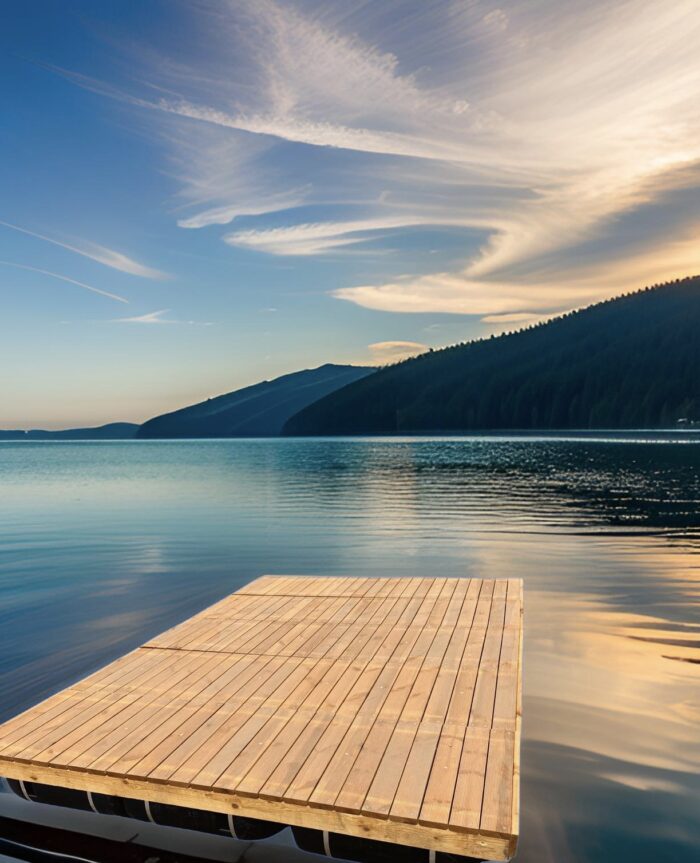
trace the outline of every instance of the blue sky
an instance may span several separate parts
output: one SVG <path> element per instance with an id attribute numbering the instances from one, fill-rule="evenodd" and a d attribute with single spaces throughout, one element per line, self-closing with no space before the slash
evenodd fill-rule
<path id="1" fill-rule="evenodd" d="M 0 359 L 4 368 L 0 427 L 58 427 L 142 418 L 259 380 L 325 362 L 385 362 L 416 351 L 510 328 L 649 283 L 700 271 L 698 168 L 700 157 L 700 10 L 694 0 L 576 4 L 541 0 L 512 4 L 450 0 L 187 2 L 5 0 L 0 42 L 3 121 L 0 130 L 0 295 L 3 307 Z"/>

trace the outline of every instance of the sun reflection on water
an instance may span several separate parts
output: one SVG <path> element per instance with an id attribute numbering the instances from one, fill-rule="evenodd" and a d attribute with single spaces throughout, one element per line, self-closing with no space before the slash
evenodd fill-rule
<path id="1" fill-rule="evenodd" d="M 700 845 L 700 446 L 586 441 L 434 440 L 356 441 L 227 441 L 108 444 L 18 445 L 0 447 L 0 591 L 2 715 L 7 716 L 64 686 L 264 572 L 318 574 L 520 576 L 525 580 L 525 628 L 521 862 L 687 861 Z"/>

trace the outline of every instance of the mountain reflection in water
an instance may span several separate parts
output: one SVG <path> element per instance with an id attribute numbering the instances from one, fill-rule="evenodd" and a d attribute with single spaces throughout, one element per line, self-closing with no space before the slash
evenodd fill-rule
<path id="1" fill-rule="evenodd" d="M 700 846 L 700 444 L 670 441 L 475 438 L 428 439 L 272 440 L 0 444 L 0 640 L 0 714 L 3 719 L 61 688 L 262 573 L 523 577 L 525 581 L 525 641 L 521 840 L 519 862 L 689 861 Z"/>

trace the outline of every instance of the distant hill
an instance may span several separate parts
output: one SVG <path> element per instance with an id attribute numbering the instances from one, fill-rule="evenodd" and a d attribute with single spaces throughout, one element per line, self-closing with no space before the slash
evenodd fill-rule
<path id="1" fill-rule="evenodd" d="M 138 424 L 116 422 L 97 427 L 60 430 L 0 430 L 0 440 L 92 440 L 125 439 L 133 438 L 138 428 Z"/>
<path id="2" fill-rule="evenodd" d="M 373 434 L 504 429 L 660 428 L 700 420 L 700 277 L 693 277 L 622 296 L 519 331 L 431 352 L 384 369 L 306 407 L 285 423 L 284 434 L 294 435 Z"/>
<path id="3" fill-rule="evenodd" d="M 300 371 L 256 384 L 152 419 L 144 423 L 137 432 L 138 438 L 179 438 L 271 436 L 279 435 L 285 422 L 295 413 L 315 401 L 374 372 L 374 368 L 327 364 L 315 369 Z"/>

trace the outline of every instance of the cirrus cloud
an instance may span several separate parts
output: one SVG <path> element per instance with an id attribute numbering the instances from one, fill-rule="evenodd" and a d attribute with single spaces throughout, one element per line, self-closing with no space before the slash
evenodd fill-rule
<path id="1" fill-rule="evenodd" d="M 191 320 L 181 320 L 165 317 L 170 311 L 168 308 L 155 311 L 134 316 L 112 319 L 113 323 L 133 324 L 142 325 L 166 325 L 183 324 L 197 326 L 213 326 L 212 322 L 203 322 Z"/>
<path id="2" fill-rule="evenodd" d="M 695 0 L 626 0 L 570 5 L 551 0 L 503 3 L 385 4 L 258 1 L 254 4 L 214 3 L 200 20 L 206 43 L 200 53 L 147 70 L 141 92 L 125 93 L 74 75 L 75 82 L 131 103 L 159 118 L 187 213 L 177 220 L 186 229 L 234 224 L 221 237 L 226 243 L 275 255 L 314 256 L 349 247 L 362 253 L 362 242 L 391 230 L 460 226 L 468 236 L 461 263 L 407 277 L 398 254 L 393 276 L 383 267 L 359 284 L 350 282 L 332 295 L 367 308 L 395 312 L 445 312 L 474 315 L 547 314 L 617 293 L 647 281 L 670 278 L 700 269 L 700 258 L 686 244 L 700 217 L 699 205 L 667 236 L 653 216 L 654 205 L 700 185 L 692 172 L 700 165 L 700 8 Z M 302 205 L 328 209 L 317 220 L 297 212 Z M 607 238 L 613 252 L 594 247 Z"/>
<path id="3" fill-rule="evenodd" d="M 71 243 L 64 242 L 5 221 L 0 221 L 1 226 L 14 230 L 83 256 L 106 266 L 124 273 L 152 279 L 163 279 L 168 278 L 167 274 L 155 269 L 148 267 L 121 253 L 101 245 L 84 240 L 75 240 Z"/>
<path id="4" fill-rule="evenodd" d="M 81 288 L 93 293 L 121 303 L 128 304 L 129 301 L 124 297 L 104 290 L 67 276 L 43 269 L 10 261 L 0 260 L 0 265 L 7 266 L 47 276 Z"/>

